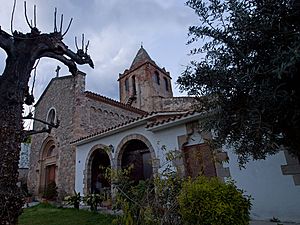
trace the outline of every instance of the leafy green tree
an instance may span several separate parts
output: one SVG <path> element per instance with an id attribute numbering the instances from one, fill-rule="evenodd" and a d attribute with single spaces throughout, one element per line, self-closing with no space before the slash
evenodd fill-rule
<path id="1" fill-rule="evenodd" d="M 189 44 L 197 45 L 199 39 L 206 41 L 199 47 L 195 47 L 191 52 L 196 55 L 203 56 L 202 61 L 192 61 L 191 63 L 177 80 L 182 91 L 188 91 L 191 95 L 201 96 L 199 105 L 204 110 L 211 110 L 216 112 L 203 123 L 205 129 L 214 129 L 216 133 L 216 141 L 220 144 L 228 144 L 233 146 L 241 164 L 246 163 L 250 158 L 257 159 L 263 159 L 268 155 L 275 154 L 283 145 L 290 152 L 299 157 L 300 153 L 300 93 L 299 89 L 300 49 L 300 5 L 297 1 L 287 0 L 189 0 L 186 4 L 193 9 L 199 17 L 199 25 L 189 27 Z"/>

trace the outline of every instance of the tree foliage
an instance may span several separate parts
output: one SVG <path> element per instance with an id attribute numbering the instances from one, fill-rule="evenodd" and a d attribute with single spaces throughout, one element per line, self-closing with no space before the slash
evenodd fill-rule
<path id="1" fill-rule="evenodd" d="M 299 157 L 300 153 L 300 93 L 299 89 L 300 49 L 300 5 L 297 1 L 287 0 L 189 0 L 186 4 L 193 9 L 199 17 L 199 25 L 189 27 L 189 43 L 195 45 L 199 39 L 205 40 L 204 44 L 192 50 L 192 54 L 198 54 L 204 56 L 202 61 L 193 61 L 177 80 L 182 91 L 188 91 L 191 95 L 201 96 L 201 107 L 205 110 L 217 110 L 216 114 L 204 122 L 204 128 L 216 130 L 216 140 L 221 144 L 227 143 L 234 147 L 235 151 L 239 156 L 240 163 L 243 164 L 251 158 L 256 159 L 264 159 L 267 155 L 276 153 L 283 145 L 290 152 Z"/>

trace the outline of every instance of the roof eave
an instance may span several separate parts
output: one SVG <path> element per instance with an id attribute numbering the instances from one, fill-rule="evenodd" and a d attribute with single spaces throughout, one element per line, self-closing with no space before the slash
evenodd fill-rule
<path id="1" fill-rule="evenodd" d="M 147 128 L 148 131 L 154 132 L 162 130 L 179 125 L 185 123 L 191 122 L 197 120 L 202 119 L 212 114 L 208 112 L 201 112 L 181 118 L 174 121 L 166 122 L 168 123 L 161 124 L 151 127 Z"/>
<path id="2" fill-rule="evenodd" d="M 139 126 L 143 124 L 147 124 L 147 122 L 153 118 L 160 116 L 169 115 L 178 115 L 178 112 L 163 112 L 155 114 L 154 114 L 136 121 L 116 128 L 93 136 L 84 138 L 83 140 L 80 140 L 72 142 L 70 143 L 76 146 L 82 145 L 87 143 L 109 135 L 121 132 L 135 127 Z"/>
<path id="3" fill-rule="evenodd" d="M 126 130 L 142 125 L 147 123 L 147 119 L 149 118 L 145 118 L 145 119 L 138 121 L 137 121 L 133 123 L 122 126 L 100 134 L 98 135 L 93 136 L 80 141 L 74 142 L 73 145 L 78 146 L 83 145 L 85 144 L 96 140 L 110 135 L 112 134 L 119 133 Z"/>

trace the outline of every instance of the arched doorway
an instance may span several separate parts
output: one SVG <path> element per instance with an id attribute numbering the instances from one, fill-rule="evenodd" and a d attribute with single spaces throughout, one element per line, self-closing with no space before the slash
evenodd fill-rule
<path id="1" fill-rule="evenodd" d="M 47 138 L 44 142 L 44 143 L 42 147 L 41 162 L 40 160 L 41 165 L 40 182 L 40 188 L 39 193 L 43 193 L 49 184 L 54 183 L 56 186 L 56 180 L 57 160 L 57 149 L 54 140 L 51 138 Z"/>
<path id="2" fill-rule="evenodd" d="M 124 169 L 129 168 L 127 167 L 133 166 L 129 177 L 137 183 L 140 180 L 146 180 L 152 178 L 153 175 L 152 160 L 150 151 L 146 144 L 142 141 L 137 139 L 132 139 L 125 143 L 122 148 L 121 164 L 121 168 Z"/>
<path id="3" fill-rule="evenodd" d="M 99 193 L 110 189 L 110 182 L 105 175 L 105 173 L 106 169 L 111 167 L 110 163 L 110 159 L 107 153 L 102 149 L 97 149 L 92 153 L 91 158 L 91 176 L 90 183 L 91 181 L 90 188 L 90 193 Z"/>

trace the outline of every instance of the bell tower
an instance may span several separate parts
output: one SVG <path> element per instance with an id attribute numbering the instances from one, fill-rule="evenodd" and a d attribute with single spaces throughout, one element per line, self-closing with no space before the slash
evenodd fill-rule
<path id="1" fill-rule="evenodd" d="M 140 109 L 148 112 L 155 111 L 155 105 L 159 103 L 163 97 L 164 98 L 173 97 L 170 73 L 165 70 L 165 68 L 160 68 L 150 57 L 146 50 L 141 46 L 134 59 L 129 69 L 126 69 L 123 74 L 119 74 L 119 84 L 120 102 Z"/>

